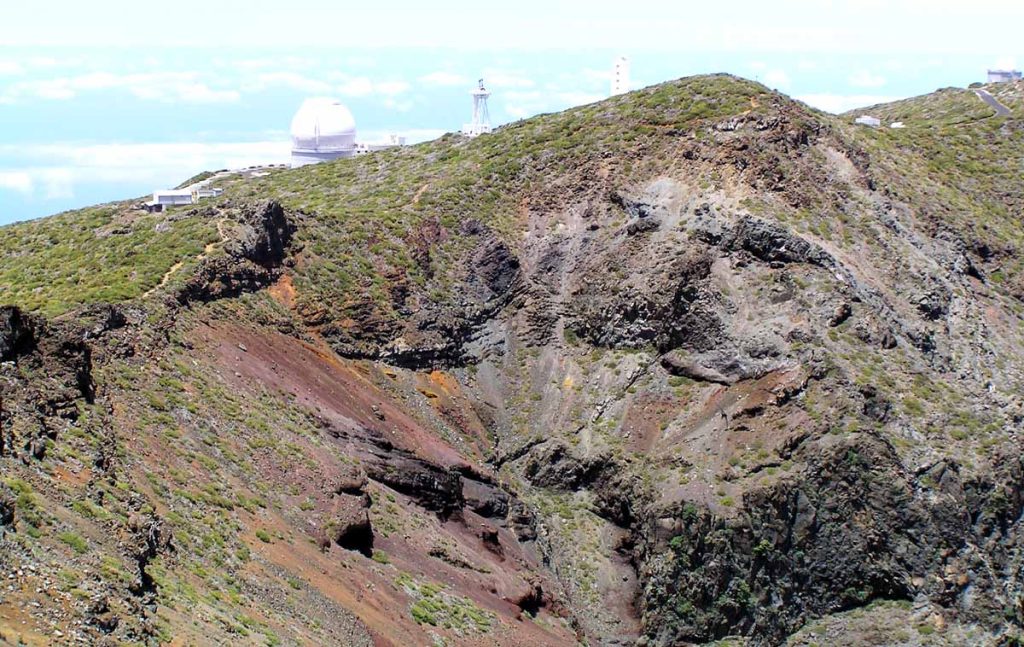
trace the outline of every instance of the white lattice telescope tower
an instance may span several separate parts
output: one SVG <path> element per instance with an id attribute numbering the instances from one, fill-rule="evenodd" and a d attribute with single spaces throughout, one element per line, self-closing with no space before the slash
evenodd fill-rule
<path id="1" fill-rule="evenodd" d="M 491 126 L 487 101 L 491 93 L 485 87 L 482 78 L 478 82 L 478 87 L 471 92 L 473 99 L 473 111 L 472 122 L 463 126 L 462 133 L 469 137 L 475 137 L 482 134 L 491 132 L 492 128 Z"/>
<path id="2" fill-rule="evenodd" d="M 613 96 L 626 93 L 630 91 L 630 66 L 629 59 L 625 57 L 619 57 L 614 61 L 611 82 L 610 96 Z"/>

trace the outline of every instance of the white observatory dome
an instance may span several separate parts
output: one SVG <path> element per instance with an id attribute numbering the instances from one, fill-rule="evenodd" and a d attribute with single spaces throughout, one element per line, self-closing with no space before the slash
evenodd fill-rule
<path id="1" fill-rule="evenodd" d="M 293 158 L 309 152 L 315 159 L 304 160 L 300 163 L 306 163 L 350 155 L 355 149 L 356 128 L 354 117 L 345 105 L 336 100 L 327 98 L 306 99 L 293 118 L 291 128 Z"/>

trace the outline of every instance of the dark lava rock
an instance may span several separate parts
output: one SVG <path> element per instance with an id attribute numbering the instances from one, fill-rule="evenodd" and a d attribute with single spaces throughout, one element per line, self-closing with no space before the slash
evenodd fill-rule
<path id="1" fill-rule="evenodd" d="M 445 469 L 423 460 L 393 450 L 389 453 L 380 455 L 365 464 L 366 472 L 370 478 L 386 485 L 410 497 L 419 505 L 438 514 L 443 520 L 455 514 L 460 513 L 465 503 L 462 488 L 462 477 L 457 471 Z"/>
<path id="2" fill-rule="evenodd" d="M 943 288 L 930 291 L 915 298 L 914 302 L 919 312 L 927 319 L 933 321 L 944 318 L 948 313 L 952 297 L 948 289 Z"/>
<path id="3" fill-rule="evenodd" d="M 662 367 L 673 375 L 684 377 L 698 381 L 730 385 L 737 381 L 735 377 L 729 377 L 714 369 L 700 364 L 675 352 L 671 352 L 662 357 L 661 362 Z"/>
<path id="4" fill-rule="evenodd" d="M 87 339 L 93 339 L 101 337 L 106 333 L 120 329 L 127 325 L 128 319 L 123 310 L 118 306 L 107 304 L 102 304 L 86 308 L 78 316 L 84 324 L 88 324 L 89 327 L 85 334 Z"/>
<path id="5" fill-rule="evenodd" d="M 158 516 L 152 513 L 146 514 L 135 512 L 128 518 L 128 527 L 131 532 L 131 538 L 125 547 L 130 556 L 136 563 L 138 567 L 138 579 L 130 587 L 133 593 L 140 595 L 151 593 L 155 591 L 155 583 L 148 569 L 149 564 L 160 555 L 173 552 L 172 532 L 169 526 Z"/>
<path id="6" fill-rule="evenodd" d="M 13 526 L 15 517 L 16 507 L 16 498 L 13 492 L 6 485 L 0 484 L 0 526 Z"/>
<path id="7" fill-rule="evenodd" d="M 671 374 L 699 381 L 730 385 L 742 380 L 757 379 L 783 366 L 785 362 L 773 356 L 778 352 L 764 340 L 751 339 L 747 350 L 725 348 L 720 350 L 690 355 L 674 351 L 663 356 L 661 360 L 662 367 Z"/>
<path id="8" fill-rule="evenodd" d="M 1017 567 L 1020 561 L 998 544 L 1019 542 L 1011 522 L 1019 517 L 1024 498 L 1021 492 L 1022 460 L 1014 456 L 997 469 L 992 482 L 963 482 L 954 464 L 942 463 L 916 474 L 906 470 L 889 444 L 866 433 L 834 445 L 804 448 L 802 457 L 808 465 L 803 481 L 778 482 L 748 491 L 743 497 L 744 514 L 734 519 L 718 517 L 689 503 L 674 512 L 676 532 L 667 545 L 667 553 L 643 566 L 648 576 L 641 605 L 648 615 L 647 636 L 658 644 L 703 642 L 739 632 L 750 635 L 757 644 L 777 644 L 811 618 L 866 604 L 875 599 L 911 600 L 921 594 L 948 601 L 971 600 L 963 608 L 966 617 L 981 617 L 993 611 L 992 602 L 980 595 L 991 573 Z M 974 581 L 944 574 L 957 571 L 956 560 L 980 559 L 983 551 L 995 570 L 977 569 Z M 666 541 L 655 525 L 656 515 L 640 538 L 649 543 Z"/>
<path id="9" fill-rule="evenodd" d="M 744 216 L 739 219 L 730 236 L 723 237 L 722 246 L 734 250 L 745 250 L 763 262 L 807 263 L 827 268 L 835 267 L 836 261 L 820 247 L 790 232 L 780 225 L 749 216 Z"/>
<path id="10" fill-rule="evenodd" d="M 660 222 L 653 218 L 642 218 L 631 222 L 627 226 L 626 231 L 628 235 L 632 236 L 640 233 L 644 233 L 654 231 L 660 228 Z"/>
<path id="11" fill-rule="evenodd" d="M 256 291 L 271 284 L 278 276 L 278 269 L 286 259 L 296 227 L 278 202 L 269 201 L 260 205 L 245 207 L 240 218 L 242 226 L 240 232 L 225 243 L 226 256 L 206 259 L 177 294 L 177 302 L 184 304 L 195 301 L 206 302 Z"/>
<path id="12" fill-rule="evenodd" d="M 0 361 L 8 361 L 13 359 L 17 356 L 28 352 L 35 344 L 35 339 L 37 323 L 35 318 L 22 312 L 19 308 L 12 306 L 0 306 Z"/>
<path id="13" fill-rule="evenodd" d="M 679 347 L 698 350 L 716 348 L 722 340 L 723 327 L 721 307 L 709 280 L 713 257 L 703 245 L 695 245 L 665 263 L 652 266 L 648 258 L 619 249 L 587 258 L 578 273 L 577 283 L 573 286 L 566 325 L 581 338 L 597 346 L 620 348 L 638 348 L 653 345 L 662 352 Z M 622 281 L 609 270 L 613 266 L 621 275 L 637 277 L 628 289 L 623 289 Z"/>
<path id="14" fill-rule="evenodd" d="M 883 423 L 889 419 L 891 405 L 878 391 L 875 387 L 868 385 L 861 388 L 861 393 L 864 397 L 863 413 L 870 418 Z"/>
<path id="15" fill-rule="evenodd" d="M 504 294 L 520 276 L 520 262 L 512 253 L 510 249 L 501 240 L 494 238 L 482 245 L 474 257 L 474 264 L 477 274 L 493 296 Z"/>
<path id="16" fill-rule="evenodd" d="M 227 251 L 234 256 L 247 259 L 264 267 L 270 268 L 279 266 L 287 255 L 296 226 L 289 218 L 280 204 L 275 201 L 268 201 L 262 204 L 248 206 L 242 211 L 241 222 L 245 226 L 241 235 L 226 246 Z"/>
<path id="17" fill-rule="evenodd" d="M 517 499 L 513 499 L 510 508 L 507 520 L 509 528 L 513 531 L 520 542 L 533 541 L 537 539 L 537 528 L 538 520 L 533 511 L 522 502 Z"/>
<path id="18" fill-rule="evenodd" d="M 524 474 L 534 485 L 565 490 L 577 490 L 594 479 L 594 471 L 596 467 L 592 462 L 575 456 L 567 446 L 561 443 L 552 442 L 540 445 L 531 450 L 524 468 Z"/>
<path id="19" fill-rule="evenodd" d="M 650 218 L 658 213 L 660 206 L 646 201 L 632 198 L 621 192 L 615 191 L 608 196 L 611 202 L 625 211 L 631 218 L 644 219 Z"/>
<path id="20" fill-rule="evenodd" d="M 0 354 L 5 362 L 13 362 L 18 366 L 12 375 L 18 375 L 16 388 L 6 380 L 0 383 L 3 390 L 3 418 L 0 436 L 0 456 L 25 451 L 24 457 L 42 458 L 51 444 L 69 424 L 78 420 L 80 403 L 92 404 L 96 395 L 92 374 L 92 347 L 86 339 L 86 331 L 72 319 L 48 320 L 40 316 L 27 314 L 14 307 L 2 307 L 0 311 Z"/>
<path id="21" fill-rule="evenodd" d="M 536 446 L 529 452 L 523 470 L 524 476 L 534 485 L 568 491 L 573 491 L 587 488 L 595 494 L 594 511 L 597 515 L 623 528 L 629 528 L 634 518 L 633 502 L 636 497 L 635 484 L 619 462 L 604 454 L 583 457 L 577 456 L 564 444 L 552 442 Z"/>
<path id="22" fill-rule="evenodd" d="M 483 517 L 490 518 L 505 519 L 509 511 L 509 495 L 499 488 L 493 485 L 466 478 L 463 482 L 463 493 L 466 505 L 469 509 Z"/>

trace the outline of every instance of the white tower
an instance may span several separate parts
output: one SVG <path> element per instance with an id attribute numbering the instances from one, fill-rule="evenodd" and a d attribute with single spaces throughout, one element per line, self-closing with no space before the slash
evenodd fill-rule
<path id="1" fill-rule="evenodd" d="M 491 132 L 492 129 L 490 123 L 487 100 L 491 93 L 484 86 L 483 79 L 478 80 L 478 87 L 471 92 L 473 99 L 473 112 L 472 123 L 463 125 L 462 134 L 472 138 L 482 134 Z"/>
<path id="2" fill-rule="evenodd" d="M 619 57 L 614 61 L 611 82 L 610 96 L 613 96 L 626 93 L 630 91 L 630 67 L 629 60 L 625 57 Z"/>

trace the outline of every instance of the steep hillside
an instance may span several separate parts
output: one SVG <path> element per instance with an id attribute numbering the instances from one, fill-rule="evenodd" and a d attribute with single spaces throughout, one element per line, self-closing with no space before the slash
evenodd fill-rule
<path id="1" fill-rule="evenodd" d="M 471 141 L 450 135 L 426 144 L 310 167 L 229 176 L 221 198 L 151 216 L 123 202 L 0 229 L 0 383 L 2 388 L 0 564 L 10 576 L 0 595 L 0 637 L 28 642 L 416 645 L 668 645 L 715 642 L 810 645 L 1011 643 L 1021 638 L 1024 375 L 1023 187 L 1024 131 L 1019 116 L 997 117 L 971 92 L 950 90 L 870 110 L 907 128 L 864 129 L 737 78 L 712 76 L 683 79 L 569 111 L 518 122 Z"/>

